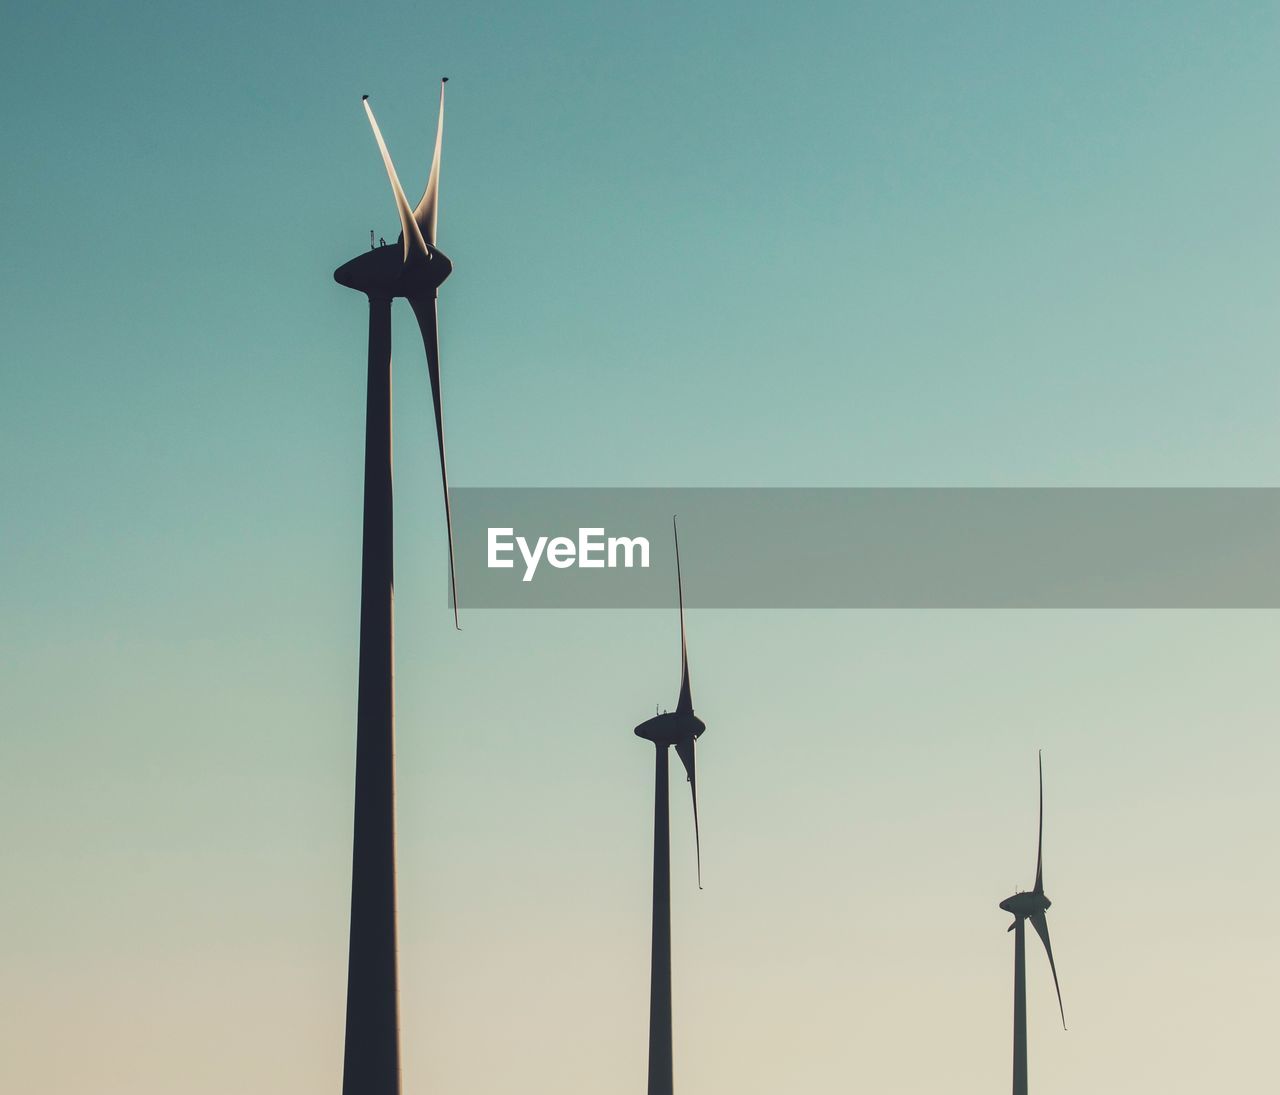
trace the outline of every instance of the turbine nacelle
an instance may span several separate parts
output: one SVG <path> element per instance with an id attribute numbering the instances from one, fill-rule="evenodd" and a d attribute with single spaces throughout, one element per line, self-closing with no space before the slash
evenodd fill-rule
<path id="1" fill-rule="evenodd" d="M 637 736 L 652 741 L 656 744 L 674 746 L 689 744 L 697 740 L 706 729 L 705 724 L 701 719 L 691 712 L 676 711 L 656 715 L 637 726 L 634 731 Z"/>
<path id="2" fill-rule="evenodd" d="M 1032 891 L 1016 894 L 1000 902 L 999 907 L 1014 916 L 1019 920 L 1023 920 L 1044 912 L 1051 906 L 1052 902 L 1045 894 Z"/>
<path id="3" fill-rule="evenodd" d="M 425 255 L 414 251 L 407 262 L 403 259 L 403 244 L 399 241 L 366 252 L 339 267 L 334 273 L 335 282 L 374 297 L 416 299 L 431 298 L 452 272 L 452 263 L 444 253 L 428 243 Z"/>

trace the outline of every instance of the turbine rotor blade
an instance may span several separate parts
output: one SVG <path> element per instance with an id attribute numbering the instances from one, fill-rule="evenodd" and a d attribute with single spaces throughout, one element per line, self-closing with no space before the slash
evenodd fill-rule
<path id="1" fill-rule="evenodd" d="M 460 630 L 451 511 L 442 411 L 441 384 L 439 360 L 436 297 L 425 298 L 410 298 L 410 302 L 420 327 L 424 341 L 433 400 L 444 500 L 449 559 L 450 587 L 452 593 L 455 627 Z"/>
<path id="2" fill-rule="evenodd" d="M 1038 753 L 1039 777 L 1039 828 L 1036 877 L 1034 891 L 1038 894 L 1043 894 L 1042 859 L 1043 826 L 1044 810 L 1042 753 Z"/>
<path id="3" fill-rule="evenodd" d="M 439 183 L 444 115 L 444 86 L 449 79 L 445 76 L 441 81 L 437 131 L 430 173 L 423 195 L 413 212 L 413 217 L 427 243 L 433 247 L 436 243 L 439 202 Z"/>
<path id="4" fill-rule="evenodd" d="M 424 256 L 428 254 L 426 244 L 408 203 L 380 129 L 366 95 L 362 101 L 382 157 L 391 185 L 402 227 L 403 251 L 404 262 L 408 262 L 411 253 L 415 251 Z"/>
<path id="5" fill-rule="evenodd" d="M 1032 914 L 1029 918 L 1036 932 L 1039 936 L 1045 948 L 1051 966 L 1060 1007 L 1060 1012 L 1064 1029 L 1066 1029 L 1065 1018 L 1065 1012 L 1063 1008 L 1061 993 L 1047 925 L 1047 919 L 1043 911 Z"/>
<path id="6" fill-rule="evenodd" d="M 692 714 L 693 710 L 690 686 L 685 625 L 677 525 L 675 516 L 673 516 L 673 534 L 675 545 L 681 639 L 681 653 L 682 673 L 677 714 Z"/>
<path id="7" fill-rule="evenodd" d="M 684 765 L 687 775 L 687 779 L 691 787 L 693 811 L 695 826 L 695 840 L 698 886 L 702 890 L 700 855 L 700 836 L 696 780 L 695 745 L 693 741 L 677 743 L 675 747 L 677 753 Z"/>

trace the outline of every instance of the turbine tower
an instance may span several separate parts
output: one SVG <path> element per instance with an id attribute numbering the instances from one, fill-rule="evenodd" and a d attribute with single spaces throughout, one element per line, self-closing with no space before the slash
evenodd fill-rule
<path id="1" fill-rule="evenodd" d="M 452 271 L 449 259 L 436 248 L 444 93 L 442 80 L 434 154 L 425 193 L 411 211 L 366 95 L 363 103 L 391 184 L 402 227 L 400 243 L 372 248 L 334 271 L 337 283 L 367 294 L 369 305 L 368 367 L 352 885 L 343 1085 L 343 1095 L 400 1095 L 394 803 L 393 554 L 391 410 L 391 307 L 394 297 L 407 298 L 422 330 L 432 391 L 444 498 L 455 628 L 458 624 L 452 537 L 442 418 L 435 292 Z"/>
<path id="2" fill-rule="evenodd" d="M 1014 1024 L 1012 1095 L 1028 1095 L 1026 1012 L 1025 923 L 1028 919 L 1045 947 L 1053 976 L 1064 1029 L 1065 1015 L 1051 946 L 1046 914 L 1052 903 L 1045 893 L 1043 886 L 1042 853 L 1044 804 L 1042 758 L 1040 761 L 1039 831 L 1035 885 L 1033 891 L 1017 893 L 1001 902 L 999 907 L 1016 918 L 1008 930 L 1015 933 Z"/>
<path id="3" fill-rule="evenodd" d="M 670 902 L 668 750 L 673 745 L 684 766 L 692 794 L 698 881 L 701 889 L 695 754 L 695 742 L 705 730 L 705 723 L 694 714 L 691 698 L 677 528 L 673 517 L 681 638 L 681 682 L 676 711 L 653 716 L 635 728 L 635 734 L 654 743 L 656 756 L 650 1016 L 648 1074 L 648 1095 L 673 1095 Z"/>

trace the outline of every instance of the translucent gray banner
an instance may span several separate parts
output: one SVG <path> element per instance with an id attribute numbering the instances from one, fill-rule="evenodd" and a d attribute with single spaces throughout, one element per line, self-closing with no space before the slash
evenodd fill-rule
<path id="1" fill-rule="evenodd" d="M 460 602 L 464 608 L 659 608 L 676 604 L 671 521 L 678 514 L 686 605 L 710 608 L 1091 608 L 1280 608 L 1280 489 L 990 489 L 458 488 L 452 493 Z M 639 539 L 648 541 L 647 566 L 643 565 Z"/>

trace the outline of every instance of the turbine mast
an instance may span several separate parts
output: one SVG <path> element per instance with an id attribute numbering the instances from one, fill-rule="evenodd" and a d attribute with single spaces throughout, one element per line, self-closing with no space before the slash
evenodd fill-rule
<path id="1" fill-rule="evenodd" d="M 656 764 L 655 787 L 651 983 L 648 1077 L 648 1095 L 673 1095 L 670 898 L 669 799 L 668 745 L 655 741 Z"/>
<path id="2" fill-rule="evenodd" d="M 394 804 L 393 577 L 391 425 L 391 298 L 369 295 L 370 308 L 356 763 L 351 910 L 343 1087 L 343 1095 L 400 1095 Z"/>
<path id="3" fill-rule="evenodd" d="M 1013 1069 L 1012 1095 L 1028 1095 L 1027 1035 L 1026 1022 L 1026 977 L 1024 920 L 1019 916 L 1014 927 L 1015 941 Z"/>

